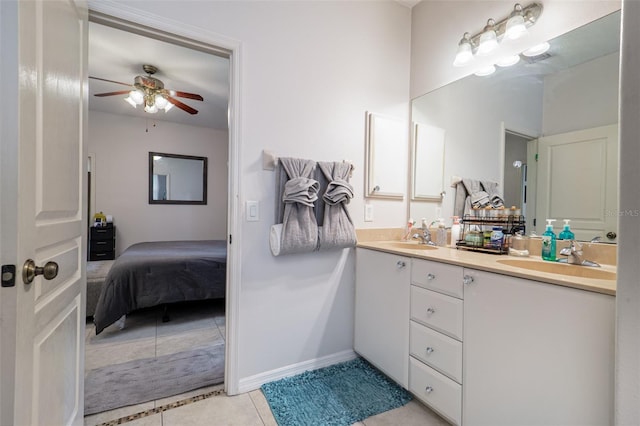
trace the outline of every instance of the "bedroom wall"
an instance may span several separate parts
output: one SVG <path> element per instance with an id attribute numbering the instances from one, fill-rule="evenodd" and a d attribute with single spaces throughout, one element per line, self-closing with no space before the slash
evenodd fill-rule
<path id="1" fill-rule="evenodd" d="M 260 202 L 260 221 L 242 223 L 241 274 L 234 283 L 240 290 L 239 310 L 238 361 L 241 392 L 256 386 L 271 373 L 306 363 L 351 353 L 353 344 L 354 250 L 273 257 L 268 246 L 270 226 L 274 223 L 275 203 L 275 174 L 262 169 L 262 149 L 268 149 L 277 155 L 323 160 L 352 160 L 356 167 L 352 181 L 357 194 L 348 207 L 357 227 L 402 226 L 406 216 L 406 201 L 374 201 L 375 221 L 364 223 L 364 134 L 365 110 L 408 120 L 409 98 L 410 9 L 394 1 L 218 2 L 214 1 L 164 2 L 119 1 L 110 3 L 121 11 L 154 16 L 163 21 L 177 22 L 196 32 L 199 28 L 241 41 L 240 156 L 239 206 L 243 209 L 247 199 Z M 399 149 L 408 150 L 408 139 L 402 141 Z"/>
<path id="2" fill-rule="evenodd" d="M 95 154 L 95 189 L 96 209 L 113 216 L 117 228 L 116 241 L 116 255 L 134 243 L 146 241 L 212 239 L 226 239 L 227 216 L 228 144 L 228 132 L 200 127 L 187 126 L 158 120 L 146 133 L 147 123 L 145 119 L 110 114 L 91 110 L 88 119 L 88 152 Z M 148 155 L 149 151 L 208 157 L 208 205 L 148 205 Z"/>

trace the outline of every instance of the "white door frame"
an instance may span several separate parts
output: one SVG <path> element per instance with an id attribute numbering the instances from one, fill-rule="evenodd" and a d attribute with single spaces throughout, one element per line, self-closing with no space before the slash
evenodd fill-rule
<path id="1" fill-rule="evenodd" d="M 145 25 L 146 34 L 157 32 L 164 40 L 171 40 L 196 47 L 200 44 L 204 48 L 211 51 L 218 47 L 220 51 L 227 51 L 230 60 L 229 153 L 228 161 L 229 167 L 227 226 L 229 234 L 233 236 L 232 244 L 228 243 L 226 290 L 226 307 L 225 390 L 227 394 L 234 395 L 239 392 L 238 361 L 239 285 L 241 273 L 241 229 L 239 222 L 240 177 L 238 164 L 241 141 L 240 134 L 240 84 L 241 42 L 210 31 L 146 12 L 107 0 L 89 2 L 89 11 L 90 21 L 106 23 L 117 28 L 130 31 Z"/>

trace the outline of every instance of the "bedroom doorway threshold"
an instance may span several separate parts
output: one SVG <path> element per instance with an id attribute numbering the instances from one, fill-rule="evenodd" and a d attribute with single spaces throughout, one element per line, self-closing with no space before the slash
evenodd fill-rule
<path id="1" fill-rule="evenodd" d="M 203 28 L 196 28 L 128 6 L 107 1 L 89 2 L 89 21 L 186 47 L 219 56 L 228 57 L 229 63 L 228 147 L 227 240 L 227 253 L 225 315 L 225 366 L 224 389 L 228 395 L 238 394 L 239 383 L 238 368 L 238 347 L 237 328 L 239 312 L 239 286 L 235 280 L 240 276 L 241 238 L 239 195 L 239 153 L 241 149 L 239 126 L 241 108 L 239 103 L 240 83 L 240 41 L 219 35 Z"/>

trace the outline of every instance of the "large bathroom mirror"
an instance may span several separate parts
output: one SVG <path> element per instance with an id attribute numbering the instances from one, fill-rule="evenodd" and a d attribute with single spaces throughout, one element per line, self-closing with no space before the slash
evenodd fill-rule
<path id="1" fill-rule="evenodd" d="M 414 219 L 444 217 L 450 225 L 456 193 L 451 184 L 457 177 L 497 182 L 507 204 L 522 207 L 527 220 L 527 232 L 544 233 L 545 218 L 557 219 L 554 225 L 556 232 L 562 229 L 562 219 L 569 219 L 577 239 L 589 240 L 597 236 L 604 242 L 615 242 L 617 230 L 617 141 L 619 70 L 620 12 L 615 12 L 549 41 L 551 47 L 545 54 L 532 58 L 521 55 L 518 64 L 503 68 L 497 66 L 494 74 L 483 77 L 472 75 L 412 100 L 412 121 L 440 129 L 444 135 L 444 195 L 442 203 L 411 201 L 410 214 Z M 421 179 L 423 163 L 414 159 L 414 179 Z"/>
<path id="2" fill-rule="evenodd" d="M 207 157 L 202 157 L 154 152 L 149 152 L 149 204 L 198 204 L 203 205 L 207 204 Z"/>

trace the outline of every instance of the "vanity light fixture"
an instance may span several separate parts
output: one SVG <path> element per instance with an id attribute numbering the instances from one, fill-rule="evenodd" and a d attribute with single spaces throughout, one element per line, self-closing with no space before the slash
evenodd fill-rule
<path id="1" fill-rule="evenodd" d="M 511 14 L 497 23 L 494 19 L 489 19 L 486 25 L 481 32 L 471 36 L 466 32 L 458 44 L 458 48 L 454 62 L 454 66 L 462 66 L 470 63 L 474 55 L 482 56 L 486 55 L 498 48 L 500 41 L 505 38 L 510 39 L 516 39 L 526 34 L 528 28 L 535 24 L 541 15 L 543 7 L 541 3 L 534 2 L 524 7 L 516 3 Z"/>
<path id="2" fill-rule="evenodd" d="M 490 65 L 486 67 L 484 67 L 482 68 L 475 73 L 476 76 L 487 76 L 493 74 L 496 70 L 495 66 L 494 65 Z"/>
<path id="3" fill-rule="evenodd" d="M 516 54 L 508 56 L 507 56 L 500 59 L 495 64 L 501 67 L 508 67 L 514 65 L 519 62 L 520 58 L 520 56 Z"/>
<path id="4" fill-rule="evenodd" d="M 544 53 L 550 48 L 550 44 L 547 42 L 543 42 L 526 50 L 522 52 L 523 55 L 529 57 L 533 57 L 538 56 Z"/>

